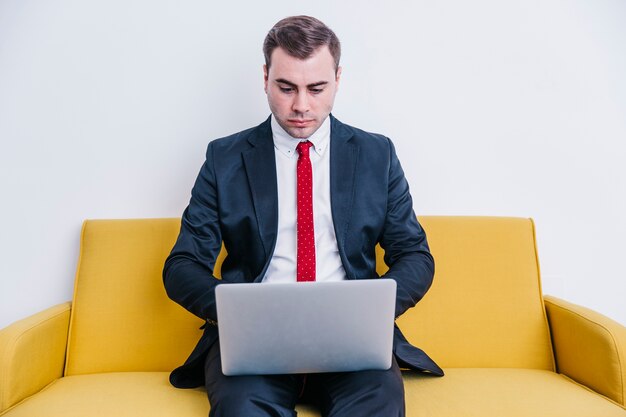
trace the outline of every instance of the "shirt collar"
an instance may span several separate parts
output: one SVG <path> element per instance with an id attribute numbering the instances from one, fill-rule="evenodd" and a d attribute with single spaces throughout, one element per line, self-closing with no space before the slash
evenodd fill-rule
<path id="1" fill-rule="evenodd" d="M 328 147 L 330 139 L 330 117 L 327 117 L 317 131 L 310 137 L 306 139 L 292 138 L 278 123 L 272 113 L 271 120 L 271 126 L 273 137 L 274 147 L 291 159 L 296 153 L 297 155 L 296 148 L 299 142 L 308 140 L 313 143 L 313 150 L 321 157 Z"/>

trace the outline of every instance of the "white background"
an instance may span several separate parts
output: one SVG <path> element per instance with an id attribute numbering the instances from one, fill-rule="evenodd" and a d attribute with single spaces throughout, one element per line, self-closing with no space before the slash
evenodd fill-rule
<path id="1" fill-rule="evenodd" d="M 162 1 L 0 0 L 0 214 L 4 224 L 0 236 L 0 327 L 71 297 L 81 224 L 85 218 L 179 217 L 186 205 L 208 141 L 260 123 L 269 114 L 262 86 L 262 39 L 278 19 L 294 14 L 311 14 L 328 23 L 343 43 L 343 77 L 334 112 L 341 121 L 393 137 L 410 183 L 418 215 L 495 215 L 533 217 L 536 222 L 544 292 L 583 304 L 626 323 L 626 162 L 626 4 L 623 0 L 439 1 L 321 1 L 304 7 L 292 1 L 258 2 Z"/>

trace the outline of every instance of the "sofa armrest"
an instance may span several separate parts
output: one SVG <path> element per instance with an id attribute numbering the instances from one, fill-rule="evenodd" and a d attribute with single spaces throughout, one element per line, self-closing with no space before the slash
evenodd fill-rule
<path id="1" fill-rule="evenodd" d="M 551 331 L 556 363 L 558 372 L 626 407 L 626 327 L 592 310 L 559 299 L 551 296 L 545 296 L 546 309 Z"/>
<path id="2" fill-rule="evenodd" d="M 48 309 L 12 324 L 0 331 L 0 413 L 25 398 L 37 392 L 56 379 L 62 377 L 63 373 L 68 335 L 71 304 L 67 302 Z"/>

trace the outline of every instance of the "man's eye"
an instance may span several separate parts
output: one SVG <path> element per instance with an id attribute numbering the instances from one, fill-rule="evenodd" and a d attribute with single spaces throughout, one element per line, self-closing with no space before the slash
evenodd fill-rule
<path id="1" fill-rule="evenodd" d="M 309 90 L 310 92 L 314 94 L 318 94 L 324 91 L 322 90 L 324 89 L 318 88 L 313 88 Z"/>
<path id="2" fill-rule="evenodd" d="M 289 93 L 293 92 L 293 88 L 289 87 L 279 87 L 281 92 L 285 93 Z"/>

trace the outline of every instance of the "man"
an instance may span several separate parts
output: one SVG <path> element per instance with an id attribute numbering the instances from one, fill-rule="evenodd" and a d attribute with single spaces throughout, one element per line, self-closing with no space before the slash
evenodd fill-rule
<path id="1" fill-rule="evenodd" d="M 397 281 L 396 317 L 411 308 L 424 296 L 432 281 L 435 266 L 424 233 L 414 214 L 408 186 L 390 139 L 342 124 L 330 114 L 341 77 L 339 40 L 320 20 L 299 15 L 281 20 L 269 32 L 264 43 L 264 85 L 272 115 L 261 125 L 212 142 L 208 145 L 206 159 L 194 186 L 190 203 L 183 215 L 180 235 L 164 266 L 164 282 L 169 296 L 191 312 L 207 321 L 204 334 L 185 364 L 172 373 L 170 382 L 179 387 L 195 387 L 205 382 L 211 407 L 210 416 L 293 416 L 295 404 L 302 396 L 314 398 L 325 416 L 404 416 L 404 396 L 400 366 L 440 375 L 442 371 L 425 353 L 409 344 L 396 326 L 394 337 L 394 359 L 390 370 L 303 375 L 224 376 L 221 370 L 219 344 L 216 325 L 215 287 L 221 283 L 297 281 L 306 280 L 328 281 L 375 278 L 375 245 L 379 242 L 386 252 L 385 261 L 391 267 L 385 276 Z M 222 282 L 211 275 L 223 242 L 228 254 L 222 266 Z"/>

